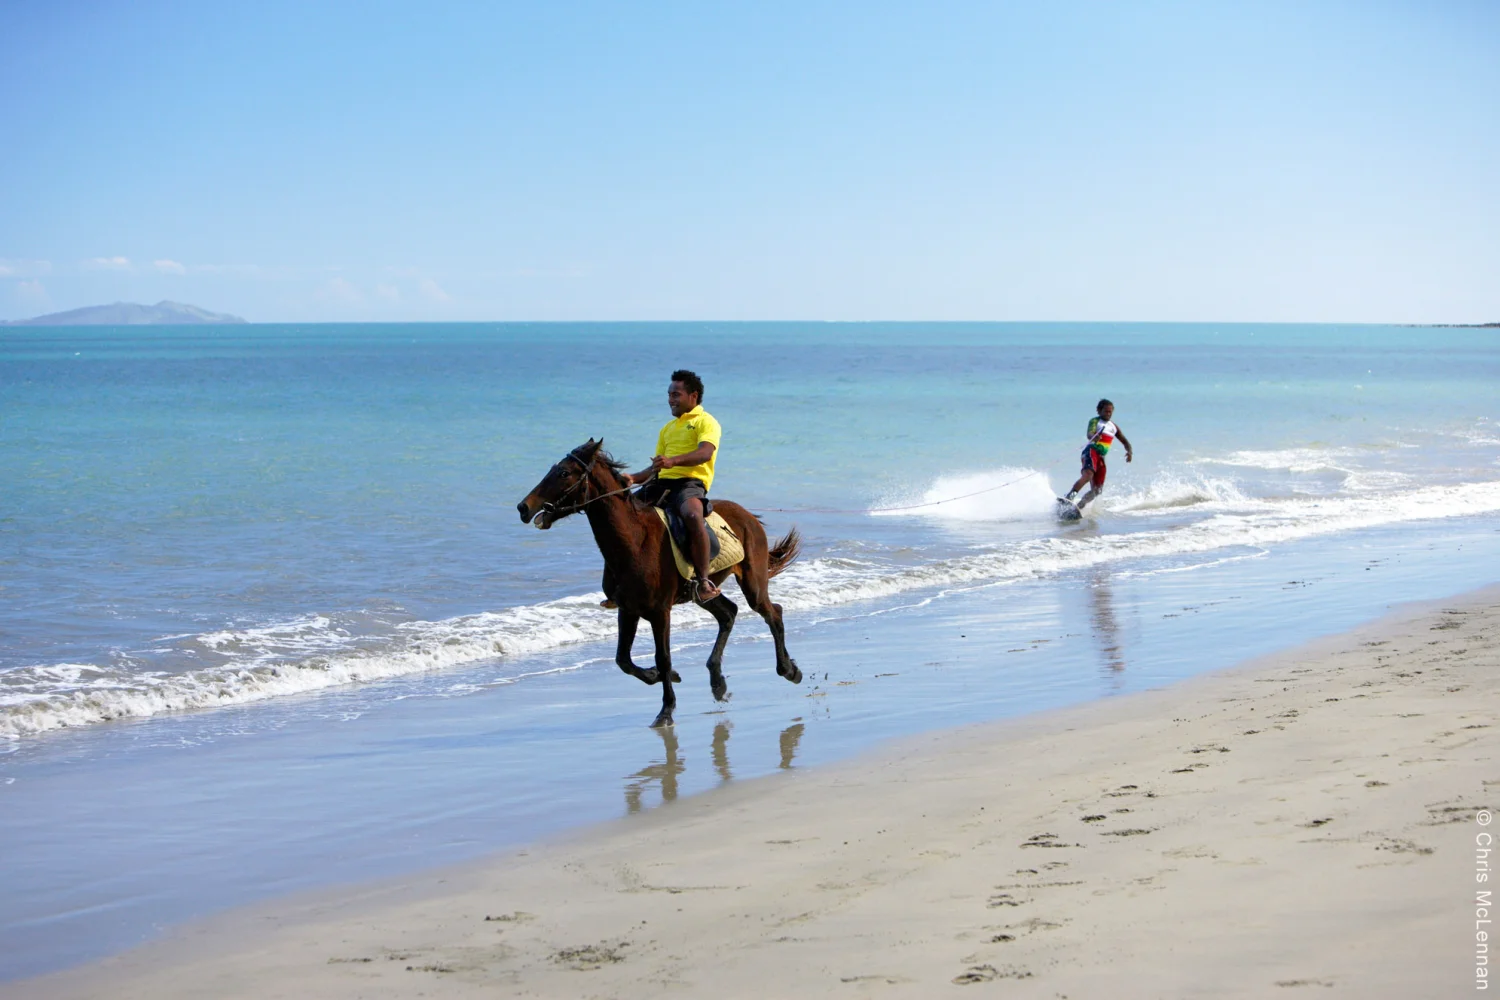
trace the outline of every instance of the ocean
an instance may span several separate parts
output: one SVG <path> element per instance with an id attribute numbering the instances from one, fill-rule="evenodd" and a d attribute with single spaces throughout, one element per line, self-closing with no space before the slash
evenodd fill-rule
<path id="1" fill-rule="evenodd" d="M 1495 581 L 1500 545 L 1500 354 L 1493 329 L 1194 324 L 578 323 L 4 329 L 0 334 L 0 924 L 0 981 L 63 967 L 136 944 L 188 919 L 268 896 L 454 862 L 740 780 L 838 759 L 895 737 L 1155 687 L 1370 620 L 1394 602 L 1441 597 Z M 520 523 L 514 505 L 567 450 L 594 436 L 634 469 L 646 464 L 666 411 L 667 375 L 678 366 L 697 370 L 724 435 L 713 493 L 760 512 L 772 537 L 799 527 L 804 556 L 770 586 L 786 613 L 789 649 L 808 677 L 797 687 L 778 678 L 765 624 L 742 613 L 724 663 L 734 700 L 714 704 L 701 666 L 712 634 L 707 615 L 681 607 L 674 617 L 674 663 L 684 677 L 674 730 L 648 730 L 660 697 L 613 666 L 614 615 L 598 608 L 600 559 L 582 517 L 541 532 Z M 1087 421 L 1105 395 L 1136 456 L 1110 451 L 1108 489 L 1081 523 L 1058 524 L 1051 506 L 1075 477 Z"/>

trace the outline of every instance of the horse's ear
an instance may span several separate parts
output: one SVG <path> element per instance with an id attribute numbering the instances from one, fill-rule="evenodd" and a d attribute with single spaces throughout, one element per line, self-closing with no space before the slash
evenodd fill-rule
<path id="1" fill-rule="evenodd" d="M 602 438 L 596 441 L 591 437 L 588 442 L 584 445 L 582 450 L 586 453 L 596 453 L 602 448 L 603 440 Z"/>

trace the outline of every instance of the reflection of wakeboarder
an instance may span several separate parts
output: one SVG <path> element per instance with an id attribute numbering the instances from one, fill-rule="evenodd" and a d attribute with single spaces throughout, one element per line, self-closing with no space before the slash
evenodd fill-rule
<path id="1" fill-rule="evenodd" d="M 1127 464 L 1133 460 L 1133 449 L 1127 438 L 1113 421 L 1114 405 L 1109 399 L 1101 399 L 1096 406 L 1097 417 L 1090 419 L 1087 430 L 1088 440 L 1081 454 L 1082 469 L 1081 474 L 1066 496 L 1058 499 L 1058 516 L 1065 520 L 1075 520 L 1079 518 L 1084 507 L 1098 497 L 1103 489 L 1107 472 L 1105 457 L 1116 439 L 1124 446 Z M 1089 485 L 1089 491 L 1080 499 L 1075 499 L 1084 485 Z"/>
<path id="2" fill-rule="evenodd" d="M 1107 573 L 1101 570 L 1096 572 L 1090 588 L 1092 611 L 1092 630 L 1101 647 L 1106 667 L 1111 674 L 1118 674 L 1126 668 L 1112 594 L 1110 579 Z"/>

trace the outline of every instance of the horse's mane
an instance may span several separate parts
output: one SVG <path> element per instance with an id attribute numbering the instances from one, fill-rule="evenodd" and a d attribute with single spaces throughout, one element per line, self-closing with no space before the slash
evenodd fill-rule
<path id="1" fill-rule="evenodd" d="M 626 463 L 615 458 L 607 452 L 600 450 L 596 455 L 596 462 L 605 466 L 614 474 L 617 480 L 626 468 Z"/>
<path id="2" fill-rule="evenodd" d="M 616 481 L 616 488 L 623 488 L 624 484 L 621 480 L 621 476 L 626 470 L 626 463 L 614 457 L 601 449 L 596 453 L 595 460 L 596 465 L 606 468 Z"/>

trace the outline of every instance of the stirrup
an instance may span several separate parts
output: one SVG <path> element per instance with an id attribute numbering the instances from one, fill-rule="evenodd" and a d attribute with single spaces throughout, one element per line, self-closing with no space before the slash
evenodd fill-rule
<path id="1" fill-rule="evenodd" d="M 704 598 L 701 598 L 701 590 L 704 583 L 707 582 L 712 586 L 712 581 L 705 581 L 695 577 L 690 583 L 690 588 L 692 599 L 695 603 L 703 603 Z M 722 590 L 716 587 L 720 592 L 713 597 L 722 596 Z M 708 598 L 709 601 L 715 598 Z"/>

